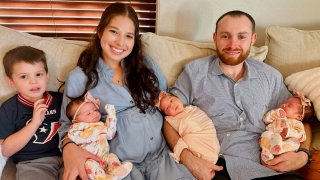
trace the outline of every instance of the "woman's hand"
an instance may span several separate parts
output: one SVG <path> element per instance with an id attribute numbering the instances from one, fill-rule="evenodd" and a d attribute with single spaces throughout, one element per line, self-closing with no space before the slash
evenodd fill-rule
<path id="1" fill-rule="evenodd" d="M 268 161 L 268 162 L 262 164 L 269 168 L 279 172 L 287 172 L 294 171 L 301 168 L 307 163 L 308 159 L 308 157 L 306 153 L 301 151 L 297 152 L 287 152 L 278 156 L 273 159 Z"/>
<path id="2" fill-rule="evenodd" d="M 64 169 L 63 180 L 75 180 L 79 175 L 82 180 L 86 180 L 89 178 L 88 177 L 85 170 L 85 163 L 87 159 L 92 159 L 97 161 L 101 161 L 101 159 L 97 156 L 85 150 L 73 143 L 69 144 L 63 148 L 63 153 Z"/>
<path id="3" fill-rule="evenodd" d="M 184 150 L 183 150 L 180 156 L 181 161 L 187 168 L 196 179 L 201 180 L 210 180 L 215 176 L 215 172 L 218 171 L 220 171 L 224 168 L 221 166 L 215 165 L 215 164 L 206 160 L 199 158 L 195 156 L 189 151 L 186 149 Z"/>

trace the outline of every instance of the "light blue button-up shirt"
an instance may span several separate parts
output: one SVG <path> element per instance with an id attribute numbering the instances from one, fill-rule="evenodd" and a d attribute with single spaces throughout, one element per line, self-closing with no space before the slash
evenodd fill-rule
<path id="1" fill-rule="evenodd" d="M 244 63 L 245 67 L 245 72 L 243 78 L 236 82 L 224 74 L 219 64 L 219 59 L 215 56 L 209 56 L 194 61 L 186 65 L 171 91 L 172 93 L 176 95 L 186 104 L 192 104 L 205 111 L 212 120 L 216 128 L 217 134 L 221 147 L 221 156 L 226 160 L 226 164 L 229 175 L 234 180 L 238 179 L 245 180 L 267 176 L 276 175 L 276 172 L 260 164 L 260 155 L 259 138 L 261 134 L 265 129 L 265 125 L 262 119 L 265 112 L 272 108 L 276 107 L 290 97 L 291 95 L 285 86 L 281 74 L 269 65 L 248 58 Z"/>

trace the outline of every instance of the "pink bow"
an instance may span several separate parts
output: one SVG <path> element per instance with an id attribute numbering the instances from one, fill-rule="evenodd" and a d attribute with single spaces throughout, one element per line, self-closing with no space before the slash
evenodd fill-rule
<path id="1" fill-rule="evenodd" d="M 93 103 L 96 108 L 99 109 L 100 105 L 100 103 L 101 103 L 99 99 L 95 99 L 91 94 L 90 92 L 87 92 L 84 97 L 84 101 L 87 103 Z"/>
<path id="2" fill-rule="evenodd" d="M 77 117 L 78 113 L 83 106 L 84 104 L 89 103 L 93 103 L 96 108 L 99 109 L 100 104 L 100 100 L 99 99 L 95 99 L 89 92 L 87 92 L 84 97 L 84 102 L 81 104 L 80 104 L 75 113 L 73 117 L 72 123 L 73 122 L 75 122 L 75 118 Z"/>
<path id="3" fill-rule="evenodd" d="M 160 108 L 160 103 L 161 99 L 168 95 L 169 94 L 164 91 L 161 91 L 159 94 L 159 96 L 156 102 L 155 103 L 155 107 Z"/>
<path id="4" fill-rule="evenodd" d="M 294 97 L 296 97 L 300 98 L 301 102 L 302 105 L 305 106 L 311 106 L 311 101 L 307 98 L 300 92 L 294 92 L 293 95 L 294 93 Z"/>

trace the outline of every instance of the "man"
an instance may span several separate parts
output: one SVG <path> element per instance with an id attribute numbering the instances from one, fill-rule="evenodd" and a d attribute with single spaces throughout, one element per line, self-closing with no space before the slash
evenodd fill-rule
<path id="1" fill-rule="evenodd" d="M 289 172 L 303 167 L 308 161 L 308 155 L 306 151 L 290 152 L 281 155 L 263 165 L 260 162 L 260 157 L 259 138 L 261 134 L 266 128 L 262 120 L 263 114 L 268 110 L 277 106 L 291 96 L 284 84 L 281 74 L 273 68 L 265 64 L 252 59 L 249 56 L 251 46 L 255 43 L 257 36 L 255 32 L 255 23 L 253 18 L 248 14 L 241 11 L 230 11 L 221 16 L 216 23 L 216 29 L 213 35 L 214 40 L 217 51 L 217 56 L 211 56 L 202 58 L 187 64 L 176 82 L 171 92 L 176 95 L 186 104 L 193 104 L 206 112 L 213 121 L 221 147 L 220 157 L 216 165 L 193 155 L 190 151 L 184 149 L 180 156 L 181 161 L 191 172 L 198 179 L 236 179 L 252 179 L 264 177 L 271 179 L 283 179 L 287 177 L 294 179 L 301 179 L 299 175 L 293 172 L 281 174 L 277 172 Z M 169 145 L 173 148 L 180 137 L 167 122 L 164 122 L 164 133 Z M 310 139 L 301 146 L 309 147 Z"/>

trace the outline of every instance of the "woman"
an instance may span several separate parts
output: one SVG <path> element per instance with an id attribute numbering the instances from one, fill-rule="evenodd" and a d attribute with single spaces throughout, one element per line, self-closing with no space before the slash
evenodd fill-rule
<path id="1" fill-rule="evenodd" d="M 106 8 L 102 15 L 95 34 L 91 43 L 83 53 L 79 56 L 78 66 L 69 75 L 66 81 L 62 109 L 60 136 L 64 137 L 71 123 L 65 115 L 65 108 L 70 100 L 68 97 L 78 97 L 88 91 L 96 98 L 101 100 L 101 107 L 107 104 L 111 104 L 115 105 L 118 120 L 117 127 L 117 134 L 114 139 L 110 142 L 110 151 L 116 154 L 121 161 L 130 161 L 134 165 L 133 169 L 126 179 L 194 179 L 188 171 L 183 165 L 175 163 L 173 159 L 168 155 L 169 151 L 161 131 L 163 118 L 159 112 L 154 108 L 154 102 L 160 90 L 166 90 L 166 80 L 152 60 L 146 57 L 142 56 L 141 47 L 141 43 L 139 37 L 139 25 L 138 18 L 135 12 L 131 7 L 121 3 L 115 3 Z M 99 160 L 96 156 L 92 155 L 78 147 L 67 138 L 63 138 L 62 143 L 63 156 L 65 168 L 64 179 L 75 179 L 78 175 L 83 179 L 88 179 L 84 169 L 84 163 L 88 158 Z M 105 116 L 105 111 L 101 108 L 100 111 Z"/>

